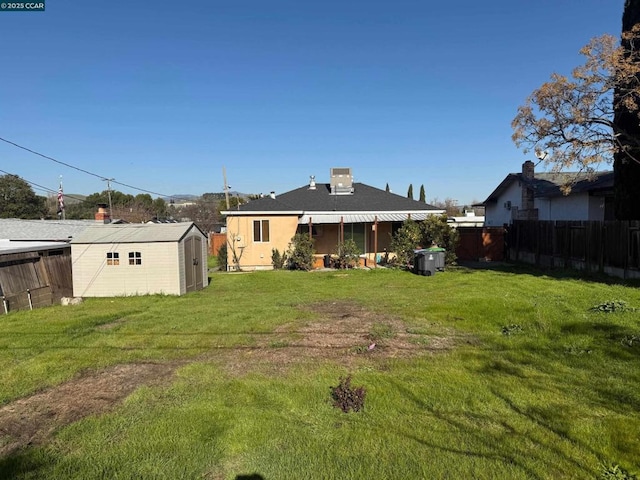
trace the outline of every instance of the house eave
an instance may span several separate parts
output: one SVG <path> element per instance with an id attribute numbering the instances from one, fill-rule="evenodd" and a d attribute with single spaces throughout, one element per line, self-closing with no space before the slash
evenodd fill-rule
<path id="1" fill-rule="evenodd" d="M 224 211 L 221 211 L 220 214 L 226 216 L 272 216 L 276 215 L 281 216 L 285 215 L 292 216 L 299 216 L 305 213 L 302 211 L 262 211 L 258 210 L 252 211 L 242 210 L 244 211 L 234 210 L 228 210 Z"/>

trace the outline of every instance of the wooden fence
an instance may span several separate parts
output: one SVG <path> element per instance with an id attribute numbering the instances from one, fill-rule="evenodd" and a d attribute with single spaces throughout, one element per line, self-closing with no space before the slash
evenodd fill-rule
<path id="1" fill-rule="evenodd" d="M 508 260 L 520 261 L 543 267 L 568 268 L 604 273 L 623 278 L 640 278 L 640 221 L 515 221 L 508 228 L 506 238 Z"/>
<path id="2" fill-rule="evenodd" d="M 500 261 L 504 260 L 504 239 L 505 229 L 501 227 L 458 227 L 459 241 L 456 247 L 456 254 L 458 261 Z"/>
<path id="3" fill-rule="evenodd" d="M 15 294 L 0 297 L 2 304 L 2 313 L 8 313 L 9 311 L 28 310 L 52 305 L 52 291 L 50 286 L 31 289 Z"/>
<path id="4" fill-rule="evenodd" d="M 217 255 L 220 247 L 226 244 L 226 237 L 227 239 L 226 233 L 209 233 L 209 255 Z"/>

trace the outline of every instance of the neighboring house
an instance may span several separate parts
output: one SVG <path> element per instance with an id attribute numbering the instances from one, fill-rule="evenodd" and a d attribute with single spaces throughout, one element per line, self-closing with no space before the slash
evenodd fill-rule
<path id="1" fill-rule="evenodd" d="M 124 224 L 118 225 L 108 224 L 91 226 L 71 241 L 71 252 L 73 264 L 73 295 L 80 297 L 100 297 L 157 294 L 179 295 L 204 288 L 207 284 L 207 237 L 194 223 L 155 224 Z"/>
<path id="2" fill-rule="evenodd" d="M 482 204 L 485 208 L 485 226 L 502 226 L 516 220 L 613 220 L 613 172 L 596 172 L 591 174 L 575 173 L 535 173 L 533 161 L 525 161 L 521 173 L 510 173 L 506 177 Z M 563 194 L 563 185 L 572 184 L 569 195 Z"/>
<path id="3" fill-rule="evenodd" d="M 454 228 L 471 227 L 483 227 L 485 219 L 484 215 L 476 215 L 475 210 L 465 210 L 462 216 L 452 216 L 448 217 L 448 222 L 450 226 Z"/>
<path id="4" fill-rule="evenodd" d="M 28 309 L 51 305 L 60 301 L 61 297 L 72 296 L 71 251 L 68 242 L 48 242 L 0 240 L 0 292 L 3 313 L 14 310 Z"/>
<path id="5" fill-rule="evenodd" d="M 272 269 L 272 249 L 278 249 L 282 254 L 286 251 L 291 240 L 296 233 L 310 233 L 315 241 L 314 246 L 318 258 L 335 252 L 336 247 L 341 240 L 353 239 L 363 255 L 370 261 L 390 246 L 391 235 L 408 219 L 423 220 L 430 215 L 443 214 L 445 210 L 360 183 L 354 183 L 350 168 L 332 168 L 330 184 L 316 183 L 313 176 L 308 185 L 277 196 L 273 193 L 268 196 L 254 200 L 242 205 L 236 210 L 225 211 L 228 252 L 228 267 L 234 268 L 232 249 L 240 256 L 240 269 Z"/>

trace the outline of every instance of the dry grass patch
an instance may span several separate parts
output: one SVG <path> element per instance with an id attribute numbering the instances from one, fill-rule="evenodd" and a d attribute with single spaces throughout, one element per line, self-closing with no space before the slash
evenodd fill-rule
<path id="1" fill-rule="evenodd" d="M 118 365 L 96 372 L 87 373 L 75 379 L 25 398 L 17 400 L 0 408 L 0 458 L 21 448 L 34 444 L 44 444 L 54 431 L 90 415 L 103 413 L 110 410 L 139 387 L 145 385 L 159 385 L 168 381 L 173 375 L 179 363 L 140 363 Z"/>
<path id="2" fill-rule="evenodd" d="M 278 328 L 271 334 L 255 335 L 253 346 L 218 353 L 215 358 L 222 360 L 223 368 L 233 375 L 256 371 L 272 374 L 284 373 L 291 365 L 303 363 L 316 363 L 320 361 L 337 362 L 348 367 L 354 367 L 360 363 L 395 358 L 406 358 L 446 351 L 463 341 L 461 336 L 448 330 L 438 335 L 418 333 L 407 327 L 402 320 L 372 311 L 354 302 L 346 301 L 334 301 L 301 306 L 303 310 L 312 312 L 318 316 L 318 320 L 302 325 L 288 324 Z"/>

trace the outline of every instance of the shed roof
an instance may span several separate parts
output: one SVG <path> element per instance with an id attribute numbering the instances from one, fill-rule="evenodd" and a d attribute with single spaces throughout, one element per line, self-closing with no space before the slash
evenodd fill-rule
<path id="1" fill-rule="evenodd" d="M 204 237 L 206 235 L 192 222 L 183 222 L 185 223 L 162 224 L 106 224 L 94 225 L 88 228 L 78 236 L 71 241 L 72 244 L 99 244 L 122 243 L 145 243 L 168 242 L 178 242 L 193 228 L 197 229 Z"/>

